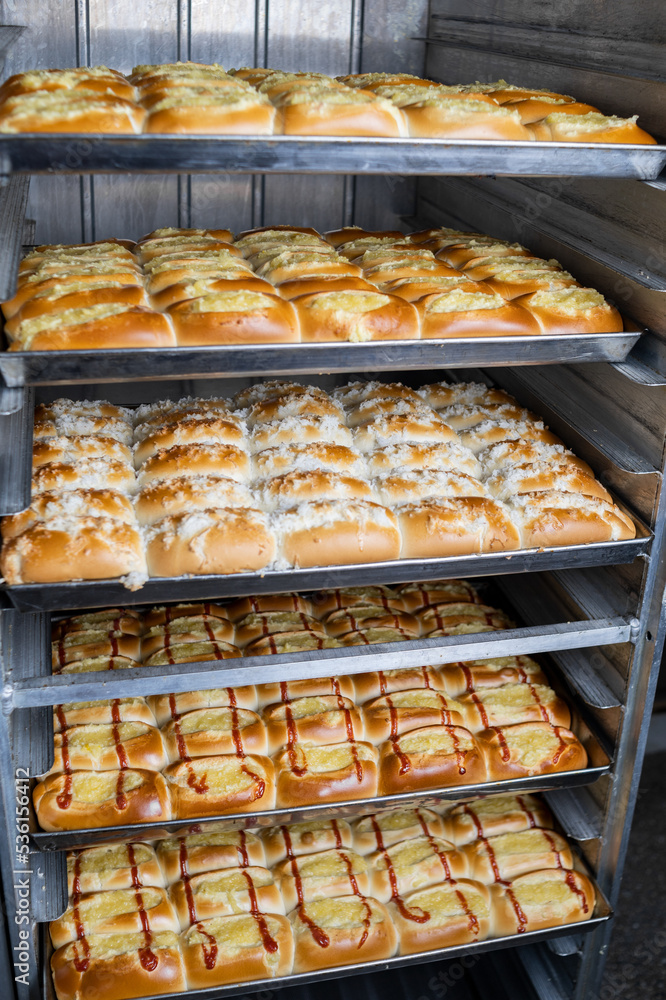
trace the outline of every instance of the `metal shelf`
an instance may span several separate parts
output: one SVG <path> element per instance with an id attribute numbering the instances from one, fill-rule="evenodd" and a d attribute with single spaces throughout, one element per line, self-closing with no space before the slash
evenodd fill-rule
<path id="1" fill-rule="evenodd" d="M 464 338 L 415 341 L 385 341 L 372 343 L 260 345 L 93 350 L 0 352 L 0 373 L 8 386 L 73 384 L 98 381 L 119 382 L 142 379 L 161 380 L 189 377 L 196 378 L 335 373 L 381 370 L 385 371 L 430 370 L 443 367 L 464 368 L 475 366 L 534 365 L 608 361 L 622 363 L 641 335 L 641 331 L 629 330 L 614 333 Z"/>
<path id="2" fill-rule="evenodd" d="M 0 156 L 6 173 L 110 174 L 115 173 L 258 173 L 448 175 L 502 175 L 623 177 L 655 181 L 666 164 L 666 146 L 652 145 L 451 139 L 402 139 L 358 137 L 234 136 L 59 134 L 27 133 L 0 136 Z"/>

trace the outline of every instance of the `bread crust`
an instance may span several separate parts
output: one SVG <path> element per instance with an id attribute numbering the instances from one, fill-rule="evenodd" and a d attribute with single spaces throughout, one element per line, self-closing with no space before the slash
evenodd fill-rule
<path id="1" fill-rule="evenodd" d="M 465 115 L 463 111 L 458 118 L 452 118 L 447 112 L 446 106 L 442 109 L 436 106 L 405 106 L 402 110 L 407 122 L 408 133 L 410 137 L 491 140 L 530 140 L 531 136 L 527 129 L 519 120 L 509 116 L 498 116 L 490 112 L 487 116 L 477 113 Z"/>
<path id="2" fill-rule="evenodd" d="M 120 767 L 128 767 L 134 770 L 159 771 L 165 766 L 167 759 L 160 731 L 156 728 L 142 723 L 91 724 L 78 726 L 63 733 L 59 732 L 54 735 L 54 763 L 48 774 L 55 774 L 65 771 L 67 759 L 72 771 L 101 771 L 114 770 Z M 100 740 L 97 745 L 88 742 Z"/>
<path id="3" fill-rule="evenodd" d="M 216 986 L 287 975 L 292 971 L 294 948 L 291 927 L 288 919 L 278 913 L 255 917 L 250 914 L 236 914 L 203 921 L 183 933 L 180 940 L 189 990 L 205 989 Z"/>
<path id="4" fill-rule="evenodd" d="M 169 765 L 164 771 L 164 778 L 168 784 L 175 818 L 186 819 L 275 808 L 275 783 L 273 762 L 267 757 L 253 754 L 242 757 L 231 755 L 198 758 L 190 762 L 181 762 Z M 210 784 L 216 770 L 220 773 L 222 784 Z"/>
<path id="5" fill-rule="evenodd" d="M 205 872 L 190 877 L 187 883 L 178 880 L 170 887 L 170 897 L 183 930 L 202 920 L 238 913 L 250 913 L 255 905 L 261 913 L 284 914 L 285 904 L 271 873 L 267 869 L 254 866 L 246 866 Z"/>
<path id="6" fill-rule="evenodd" d="M 430 501 L 403 505 L 399 510 L 399 520 L 402 537 L 401 558 L 442 558 L 448 556 L 481 552 L 513 550 L 520 547 L 520 538 L 516 528 L 505 510 L 495 502 L 481 497 L 467 497 L 438 502 Z"/>
<path id="7" fill-rule="evenodd" d="M 307 763 L 310 756 L 316 756 L 317 748 L 296 744 L 293 757 L 287 748 L 275 756 L 277 771 L 277 808 L 297 807 L 320 802 L 337 802 L 374 797 L 377 793 L 377 751 L 368 743 L 364 742 L 356 745 L 347 743 L 340 745 L 345 748 L 344 762 L 330 770 L 309 770 Z M 358 749 L 358 758 L 354 758 L 354 748 Z M 296 770 L 292 765 L 292 758 L 296 764 Z"/>
<path id="8" fill-rule="evenodd" d="M 447 815 L 444 822 L 446 832 L 444 835 L 457 846 L 471 844 L 480 837 L 490 838 L 507 833 L 514 833 L 535 828 L 553 830 L 554 821 L 549 809 L 540 798 L 529 794 L 517 796 L 494 796 L 490 799 L 479 799 L 454 806 Z"/>
<path id="9" fill-rule="evenodd" d="M 78 854 L 70 853 L 67 858 L 67 873 L 68 895 L 73 896 L 76 887 L 80 893 L 93 893 L 111 890 L 132 888 L 137 878 L 141 886 L 165 887 L 166 883 L 164 875 L 153 848 L 145 844 L 135 843 L 121 845 L 115 844 L 85 849 Z M 132 859 L 128 848 L 132 847 Z"/>
<path id="10" fill-rule="evenodd" d="M 146 541 L 146 560 L 151 576 L 161 577 L 180 576 L 188 574 L 226 574 L 263 569 L 274 559 L 276 549 L 274 536 L 263 513 L 248 509 L 223 508 L 203 511 L 199 514 L 180 514 L 167 517 L 148 530 Z"/>
<path id="11" fill-rule="evenodd" d="M 168 318 L 162 314 L 138 306 L 108 317 L 66 327 L 47 329 L 31 338 L 27 347 L 23 344 L 20 328 L 17 332 L 17 339 L 10 344 L 9 350 L 84 350 L 106 348 L 111 349 L 141 347 L 167 347 L 176 345 L 176 337 Z"/>
<path id="12" fill-rule="evenodd" d="M 313 902 L 304 907 L 299 907 L 290 914 L 295 940 L 294 973 L 302 973 L 343 965 L 354 964 L 360 961 L 374 961 L 389 958 L 396 953 L 398 946 L 398 936 L 387 909 L 375 899 L 351 896 Z M 335 923 L 326 922 L 326 913 L 328 909 L 347 912 L 347 918 Z M 327 942 L 325 948 L 315 940 L 311 928 L 312 924 L 322 930 Z"/>
<path id="13" fill-rule="evenodd" d="M 191 300 L 179 303 L 169 309 L 179 345 L 278 343 L 297 342 L 299 338 L 298 321 L 292 305 L 276 296 L 269 296 L 262 293 L 268 302 L 264 307 L 243 312 L 239 311 L 211 312 L 193 312 L 190 308 Z"/>
<path id="14" fill-rule="evenodd" d="M 63 915 L 49 924 L 49 931 L 54 948 L 60 948 L 80 937 L 79 927 L 83 927 L 84 935 L 111 933 L 141 933 L 143 929 L 140 908 L 145 912 L 151 932 L 168 931 L 179 933 L 180 925 L 173 906 L 164 889 L 160 887 L 141 887 L 138 900 L 136 887 L 108 891 L 101 897 L 97 892 L 78 894 L 76 904 L 77 914 L 75 918 L 71 903 Z"/>
<path id="15" fill-rule="evenodd" d="M 113 786 L 109 797 L 93 804 L 77 798 L 77 788 L 80 774 L 86 780 L 88 772 L 74 773 L 71 777 L 61 773 L 48 776 L 36 784 L 33 794 L 33 799 L 38 821 L 43 830 L 50 831 L 108 827 L 144 822 L 165 821 L 172 818 L 171 802 L 165 780 L 161 773 L 145 771 L 108 772 L 108 782 Z M 121 776 L 127 776 L 131 781 L 136 774 L 142 782 L 136 787 L 126 790 L 128 785 L 121 780 Z M 68 805 L 63 808 L 71 781 L 72 797 Z M 116 791 L 119 787 L 123 797 Z"/>
<path id="16" fill-rule="evenodd" d="M 254 834 L 245 830 L 215 829 L 216 824 L 207 824 L 206 832 L 178 838 L 158 841 L 156 850 L 160 865 L 167 884 L 174 884 L 185 875 L 193 877 L 199 874 L 225 869 L 243 867 L 247 865 L 262 867 L 267 864 L 261 840 Z"/>
<path id="17" fill-rule="evenodd" d="M 589 879 L 583 873 L 556 868 L 529 873 L 515 879 L 508 885 L 494 885 L 490 887 L 492 902 L 492 936 L 496 937 L 541 929 L 590 919 L 594 912 L 596 902 L 595 891 Z M 551 890 L 543 892 L 550 883 Z"/>
<path id="18" fill-rule="evenodd" d="M 268 866 L 273 867 L 291 856 L 297 857 L 330 850 L 336 847 L 351 849 L 353 845 L 352 831 L 348 822 L 343 819 L 334 818 L 327 820 L 317 820 L 285 826 L 270 827 L 261 834 Z"/>
<path id="19" fill-rule="evenodd" d="M 259 716 L 250 710 L 237 708 L 233 709 L 218 708 L 213 710 L 205 708 L 188 712 L 186 717 L 168 722 L 162 729 L 167 752 L 172 763 L 180 761 L 184 755 L 194 758 L 235 753 L 240 745 L 246 754 L 266 755 L 268 746 L 266 730 Z"/>
<path id="20" fill-rule="evenodd" d="M 428 304 L 440 296 L 436 294 L 425 296 L 416 303 L 421 320 L 421 339 L 457 338 L 536 335 L 542 332 L 538 323 L 529 311 L 516 302 L 507 302 L 497 308 L 435 313 L 428 310 Z"/>
<path id="21" fill-rule="evenodd" d="M 403 907 L 391 901 L 388 908 L 399 935 L 401 955 L 415 954 L 432 950 L 463 945 L 468 943 L 487 939 L 491 929 L 491 897 L 489 887 L 471 879 L 464 878 L 452 883 L 436 885 L 425 889 L 419 889 L 403 897 Z M 405 917 L 405 911 L 420 915 L 417 921 Z M 444 909 L 437 914 L 436 905 Z M 421 918 L 422 914 L 428 915 L 424 922 Z"/>
<path id="22" fill-rule="evenodd" d="M 257 101 L 256 105 L 234 109 L 228 105 L 218 105 L 212 103 L 203 107 L 197 105 L 167 108 L 150 112 L 145 122 L 144 131 L 148 133 L 220 134 L 253 135 L 272 135 L 275 115 L 275 110 L 272 106 Z"/>
<path id="23" fill-rule="evenodd" d="M 439 725 L 427 727 L 398 736 L 395 740 L 384 743 L 380 750 L 380 768 L 379 795 L 387 795 L 424 789 L 484 782 L 488 776 L 481 746 L 468 730 L 460 727 Z M 416 749 L 409 748 L 416 743 Z"/>
<path id="24" fill-rule="evenodd" d="M 562 727 L 556 727 L 545 721 L 518 723 L 513 726 L 491 727 L 477 734 L 478 741 L 483 750 L 489 779 L 495 781 L 586 768 L 588 759 L 585 749 L 573 732 Z M 529 754 L 531 733 L 537 739 L 544 740 L 543 751 L 538 746 L 536 753 Z"/>
<path id="25" fill-rule="evenodd" d="M 299 296 L 294 302 L 299 318 L 302 341 L 307 342 L 340 341 L 362 342 L 380 340 L 407 340 L 418 339 L 420 335 L 418 316 L 413 306 L 397 296 L 391 296 L 374 291 L 366 293 L 360 292 L 354 293 L 360 300 L 365 297 L 387 299 L 385 303 L 369 311 L 358 313 L 351 310 L 336 308 L 334 300 L 330 308 L 312 306 L 322 302 L 325 292 Z"/>
<path id="26" fill-rule="evenodd" d="M 617 309 L 608 303 L 579 313 L 569 314 L 539 306 L 534 300 L 534 294 L 527 294 L 514 299 L 515 303 L 523 307 L 535 317 L 543 334 L 560 335 L 571 333 L 596 333 L 619 332 L 624 329 L 623 319 Z"/>
<path id="27" fill-rule="evenodd" d="M 290 565 L 305 567 L 332 564 L 351 564 L 390 560 L 398 557 L 400 550 L 400 536 L 394 515 L 385 508 L 369 502 L 315 502 L 305 505 L 312 513 L 312 524 L 301 526 L 300 515 L 292 519 L 289 511 L 278 523 L 281 553 Z"/>
<path id="28" fill-rule="evenodd" d="M 495 881 L 510 880 L 526 873 L 544 869 L 560 867 L 568 870 L 574 867 L 573 854 L 566 840 L 555 831 L 536 828 L 479 839 L 462 847 L 468 863 L 470 876 L 486 884 L 491 884 Z"/>
<path id="29" fill-rule="evenodd" d="M 406 134 L 402 116 L 399 111 L 387 108 L 380 103 L 356 104 L 318 104 L 315 99 L 311 104 L 293 104 L 280 107 L 275 120 L 275 134 L 300 135 L 324 135 L 399 137 Z"/>

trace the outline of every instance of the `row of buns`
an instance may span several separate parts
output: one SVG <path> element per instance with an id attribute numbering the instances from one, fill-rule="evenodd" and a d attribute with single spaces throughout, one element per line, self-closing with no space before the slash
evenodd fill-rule
<path id="1" fill-rule="evenodd" d="M 99 402 L 57 401 L 39 406 L 35 414 L 33 494 L 30 508 L 3 520 L 2 574 L 10 584 L 121 577 L 130 589 L 140 588 L 147 578 L 379 562 L 634 538 L 635 526 L 591 473 L 536 416 L 505 393 L 482 384 L 438 383 L 415 390 L 397 383 L 354 382 L 327 393 L 319 387 L 273 381 L 258 383 L 228 399 L 165 401 L 130 409 Z"/>
<path id="2" fill-rule="evenodd" d="M 277 226 L 242 232 L 235 239 L 229 230 L 158 229 L 136 242 L 112 239 L 91 244 L 38 246 L 20 262 L 16 295 L 2 304 L 10 350 L 52 350 L 311 342 L 356 342 L 490 336 L 553 335 L 620 332 L 624 327 L 620 314 L 597 290 L 583 287 L 556 260 L 543 260 L 519 244 L 476 233 L 439 228 L 404 234 L 399 231 L 368 231 L 354 226 L 320 235 L 314 229 Z"/>
<path id="3" fill-rule="evenodd" d="M 178 819 L 354 799 L 579 768 L 586 765 L 586 752 L 571 730 L 570 708 L 550 687 L 539 665 L 526 656 L 505 661 L 309 678 L 305 680 L 56 706 L 54 765 L 34 789 L 37 817 L 45 829 L 114 825 L 172 816 Z M 310 601 L 291 594 L 256 600 L 272 609 L 241 615 L 239 604 L 157 607 L 142 615 L 117 609 L 78 616 L 55 624 L 52 668 L 61 674 L 137 667 L 142 654 L 149 665 L 239 657 L 242 651 L 228 640 L 235 638 L 246 655 L 319 648 L 502 629 L 512 624 L 503 612 L 481 603 L 469 584 L 441 584 L 438 590 L 421 591 L 421 600 L 435 600 L 413 613 L 401 609 L 401 594 L 381 587 L 322 594 L 318 618 Z M 467 591 L 474 601 L 455 600 Z M 419 593 L 405 589 L 407 599 Z"/>
<path id="4" fill-rule="evenodd" d="M 545 804 L 535 796 L 493 796 L 429 808 L 404 808 L 366 816 L 349 823 L 343 819 L 328 819 L 251 831 L 220 828 L 155 844 L 129 843 L 79 850 L 68 856 L 69 905 L 64 915 L 49 926 L 54 952 L 51 963 L 58 1000 L 89 1000 L 104 975 L 105 997 L 121 998 L 211 987 L 431 951 L 590 919 L 595 909 L 595 892 Z"/>
<path id="5" fill-rule="evenodd" d="M 317 72 L 284 72 L 266 68 L 244 68 L 225 72 L 221 64 L 180 63 L 136 66 L 127 77 L 105 66 L 28 71 L 9 78 L 0 86 L 0 133 L 43 132 L 332 135 L 509 140 L 576 141 L 650 144 L 656 141 L 636 124 L 636 117 L 625 119 L 602 114 L 597 108 L 561 94 L 511 85 L 504 81 L 448 86 L 407 74 L 369 73 L 334 78 Z"/>

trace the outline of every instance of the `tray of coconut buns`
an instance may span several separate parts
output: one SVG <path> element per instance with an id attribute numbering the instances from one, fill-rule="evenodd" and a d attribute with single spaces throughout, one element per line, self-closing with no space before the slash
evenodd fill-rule
<path id="1" fill-rule="evenodd" d="M 98 846 L 75 851 L 67 856 L 68 903 L 66 911 L 48 927 L 50 967 L 46 995 L 61 1000 L 87 1000 L 98 995 L 100 981 L 106 996 L 120 998 L 212 990 L 223 995 L 309 982 L 312 976 L 343 975 L 459 956 L 593 928 L 610 917 L 611 909 L 539 795 L 493 795 L 366 814 L 349 821 L 341 817 L 258 829 L 210 828 L 176 838 Z"/>
<path id="2" fill-rule="evenodd" d="M 226 376 L 455 366 L 624 359 L 642 332 L 595 289 L 584 287 L 555 260 L 543 260 L 526 248 L 485 235 L 439 228 L 410 233 L 367 231 L 354 226 L 320 235 L 315 230 L 275 226 L 233 235 L 229 230 L 157 230 L 137 242 L 112 239 L 91 244 L 39 246 L 27 252 L 19 266 L 17 291 L 2 306 L 8 351 L 0 353 L 0 370 L 8 385 L 206 375 Z"/>

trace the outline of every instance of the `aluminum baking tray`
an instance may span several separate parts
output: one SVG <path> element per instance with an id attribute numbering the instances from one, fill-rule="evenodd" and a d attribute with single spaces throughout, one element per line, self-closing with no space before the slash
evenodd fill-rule
<path id="1" fill-rule="evenodd" d="M 655 180 L 666 164 L 666 145 L 649 145 L 455 139 L 404 139 L 352 137 L 146 135 L 133 136 L 27 133 L 0 136 L 0 156 L 3 172 L 88 174 L 135 173 L 281 173 L 340 174 L 575 176 L 618 177 Z"/>
<path id="2" fill-rule="evenodd" d="M 264 999 L 273 995 L 278 990 L 331 980 L 394 970 L 412 966 L 464 958 L 468 959 L 467 966 L 471 968 L 483 954 L 503 949 L 529 945 L 596 930 L 613 916 L 613 909 L 592 877 L 596 897 L 593 916 L 587 920 L 547 929 L 497 937 L 489 940 L 386 959 L 365 962 L 285 976 L 199 990 L 159 995 L 160 1000 L 182 1000 L 186 997 L 198 1000 L 211 1000 L 254 993 L 263 993 Z M 50 969 L 50 957 L 53 952 L 45 923 L 40 929 L 40 940 L 44 957 L 42 968 L 42 996 L 47 1000 L 56 1000 Z M 350 992 L 365 995 L 363 985 L 354 986 L 350 983 Z M 424 981 L 419 992 L 431 995 Z M 158 996 L 154 995 L 141 1000 L 158 1000 Z M 395 979 L 391 988 L 395 992 Z"/>
<path id="3" fill-rule="evenodd" d="M 623 362 L 643 331 L 629 329 L 611 333 L 441 339 L 419 341 L 398 340 L 368 343 L 336 343 L 273 345 L 227 345 L 192 347 L 54 351 L 0 352 L 0 373 L 7 386 L 40 385 L 62 385 L 100 381 L 108 383 L 143 379 L 162 380 L 181 378 L 276 376 L 300 374 L 339 373 L 379 370 L 386 371 L 425 370 L 482 366 L 557 364 L 579 362 Z"/>
<path id="4" fill-rule="evenodd" d="M 428 559 L 404 559 L 355 565 L 337 565 L 304 569 L 270 570 L 249 573 L 151 578 L 138 590 L 129 590 L 120 579 L 39 584 L 33 583 L 2 587 L 14 607 L 23 611 L 49 611 L 181 601 L 207 600 L 296 591 L 313 591 L 340 587 L 413 582 L 515 573 L 627 564 L 647 551 L 653 534 L 632 514 L 637 530 L 636 538 L 617 541 L 523 549 L 511 551 Z"/>

